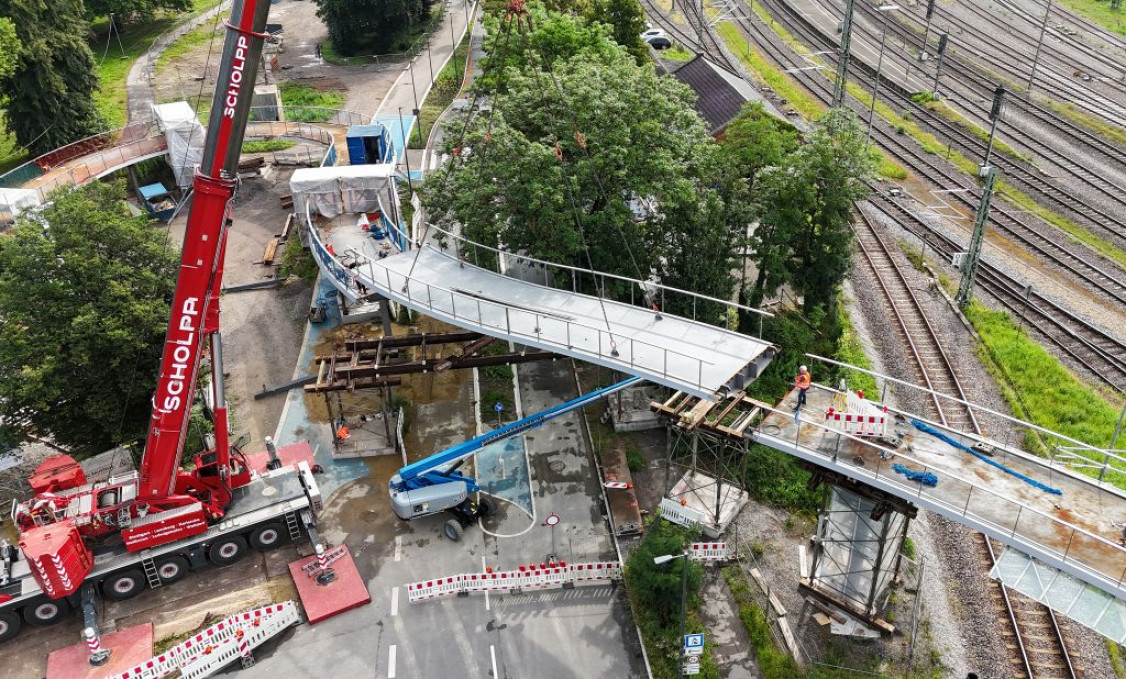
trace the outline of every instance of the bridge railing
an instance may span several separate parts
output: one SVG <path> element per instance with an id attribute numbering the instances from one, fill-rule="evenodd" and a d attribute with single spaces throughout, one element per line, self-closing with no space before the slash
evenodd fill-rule
<path id="1" fill-rule="evenodd" d="M 618 364 L 624 372 L 642 371 L 693 385 L 702 390 L 709 389 L 703 382 L 703 368 L 710 363 L 696 357 L 648 342 L 615 334 L 606 329 L 577 322 L 556 313 L 520 308 L 484 298 L 471 292 L 437 285 L 391 269 L 378 260 L 352 249 L 348 253 L 355 265 L 346 267 L 335 254 L 328 252 L 306 204 L 306 219 L 310 234 L 310 246 L 315 258 L 325 265 L 321 268 L 335 278 L 338 289 L 353 290 L 356 281 L 410 307 L 424 309 L 429 315 L 484 329 L 485 333 L 505 336 L 519 343 L 528 343 L 550 349 L 554 341 L 563 340 L 568 348 L 575 348 L 607 363 Z"/>
<path id="2" fill-rule="evenodd" d="M 128 147 L 151 138 L 159 133 L 153 120 L 146 120 L 134 124 L 97 134 L 55 149 L 0 175 L 0 188 L 20 188 L 75 159 L 120 147 Z"/>
<path id="3" fill-rule="evenodd" d="M 970 429 L 968 423 L 959 428 L 949 424 L 930 421 L 916 414 L 908 413 L 889 405 L 889 410 L 940 428 L 957 431 L 964 437 L 973 441 L 986 442 L 994 447 L 994 454 L 1002 461 L 1010 458 L 1031 461 L 1068 476 L 1096 486 L 1102 491 L 1116 494 L 1126 500 L 1126 458 L 1117 451 L 1099 447 L 960 398 L 907 382 L 873 371 L 848 365 L 835 360 L 807 353 L 811 360 L 868 374 L 884 384 L 883 391 L 891 384 L 897 390 L 910 390 L 928 398 L 935 397 L 945 404 L 972 411 L 977 420 L 986 423 L 986 432 L 982 434 Z M 1033 447 L 1043 451 L 1045 456 L 1036 456 L 1019 449 L 1020 445 L 1030 439 Z M 885 400 L 882 393 L 878 400 Z"/>
<path id="4" fill-rule="evenodd" d="M 442 235 L 438 246 L 446 250 L 451 242 L 455 257 L 460 258 L 464 255 L 468 259 L 479 249 L 506 260 L 542 268 L 545 272 L 545 286 L 554 287 L 547 272 L 561 273 L 565 279 L 570 278 L 570 292 L 577 293 L 583 288 L 583 281 L 592 281 L 597 290 L 606 290 L 606 280 L 621 282 L 628 286 L 630 294 L 628 302 L 632 306 L 644 302 L 646 307 L 655 302 L 663 310 L 671 304 L 684 309 L 683 315 L 694 321 L 702 320 L 715 326 L 719 318 L 710 320 L 698 318 L 704 306 L 712 305 L 737 312 L 741 311 L 756 315 L 759 319 L 759 338 L 763 335 L 762 320 L 774 315 L 761 309 L 714 297 L 670 286 L 651 280 L 645 280 L 546 261 L 523 254 L 477 242 L 433 224 L 428 224 L 426 228 Z"/>
<path id="5" fill-rule="evenodd" d="M 1061 569 L 1119 598 L 1126 598 L 1126 548 L 1065 519 L 989 488 L 980 483 L 901 451 L 889 451 L 888 459 L 865 457 L 862 465 L 851 459 L 857 445 L 869 450 L 888 450 L 867 439 L 850 435 L 813 418 L 803 418 L 800 425 L 789 432 L 772 423 L 763 424 L 755 434 L 756 441 L 843 472 L 868 484 L 886 490 L 973 527 Z M 938 477 L 938 485 L 933 487 L 909 481 L 893 469 L 893 464 L 909 464 L 912 471 L 929 472 Z M 762 406 L 767 412 L 791 420 L 795 413 Z M 833 389 L 815 384 L 818 389 L 836 393 Z M 853 445 L 842 445 L 851 440 Z"/>

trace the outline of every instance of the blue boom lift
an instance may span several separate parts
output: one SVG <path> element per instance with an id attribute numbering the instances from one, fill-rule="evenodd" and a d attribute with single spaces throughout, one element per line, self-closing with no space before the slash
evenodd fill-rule
<path id="1" fill-rule="evenodd" d="M 475 478 L 461 475 L 458 470 L 468 457 L 489 444 L 501 441 L 541 425 L 548 421 L 593 403 L 604 397 L 639 383 L 643 378 L 633 377 L 608 387 L 588 393 L 575 399 L 535 414 L 468 441 L 456 445 L 402 468 L 390 479 L 389 489 L 393 510 L 400 519 L 409 520 L 448 511 L 454 516 L 442 527 L 446 537 L 455 541 L 459 540 L 466 526 L 481 516 L 489 514 L 493 508 L 491 501 L 483 496 L 475 501 L 469 497 L 481 491 Z"/>

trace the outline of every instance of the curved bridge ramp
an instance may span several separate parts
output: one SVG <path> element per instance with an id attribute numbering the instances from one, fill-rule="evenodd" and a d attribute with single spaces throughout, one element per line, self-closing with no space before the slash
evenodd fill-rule
<path id="1" fill-rule="evenodd" d="M 419 312 L 457 326 L 524 345 L 547 350 L 637 376 L 709 400 L 741 389 L 759 376 L 776 352 L 776 347 L 767 342 L 698 321 L 653 312 L 643 308 L 511 278 L 464 262 L 427 244 L 420 249 L 373 258 L 363 252 L 365 238 L 348 229 L 336 229 L 326 239 L 334 246 L 331 253 L 314 227 L 310 244 L 321 268 L 343 294 L 352 301 L 372 291 Z"/>

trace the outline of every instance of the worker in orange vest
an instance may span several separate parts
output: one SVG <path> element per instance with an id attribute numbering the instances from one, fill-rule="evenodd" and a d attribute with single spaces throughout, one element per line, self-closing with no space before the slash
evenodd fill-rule
<path id="1" fill-rule="evenodd" d="M 811 376 L 806 365 L 801 365 L 798 374 L 795 378 L 795 386 L 798 391 L 798 400 L 794 410 L 797 410 L 806 404 L 806 396 L 811 384 Z"/>

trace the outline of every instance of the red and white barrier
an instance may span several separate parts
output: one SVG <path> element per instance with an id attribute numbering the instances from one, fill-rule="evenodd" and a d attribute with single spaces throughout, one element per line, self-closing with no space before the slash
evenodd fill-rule
<path id="1" fill-rule="evenodd" d="M 885 435 L 888 419 L 886 406 L 882 407 L 864 399 L 861 393 L 848 392 L 835 395 L 833 403 L 828 409 L 825 416 L 827 422 L 844 433 L 856 436 L 873 436 L 877 437 Z"/>
<path id="2" fill-rule="evenodd" d="M 695 543 L 691 543 L 689 555 L 690 559 L 696 561 L 717 561 L 726 560 L 729 555 L 728 547 L 726 542 L 699 542 Z"/>
<path id="3" fill-rule="evenodd" d="M 179 669 L 183 679 L 199 679 L 210 675 L 236 659 L 249 655 L 250 651 L 281 631 L 300 620 L 300 613 L 296 603 L 290 600 L 230 616 L 163 653 L 148 660 L 124 672 L 112 675 L 109 679 L 157 679 Z"/>
<path id="4" fill-rule="evenodd" d="M 551 564 L 536 564 L 521 566 L 516 570 L 508 571 L 463 574 L 407 584 L 408 599 L 410 603 L 443 597 L 455 594 L 497 591 L 558 588 L 570 584 L 618 580 L 622 577 L 621 565 L 617 562 L 603 562 L 576 564 L 559 563 Z"/>

